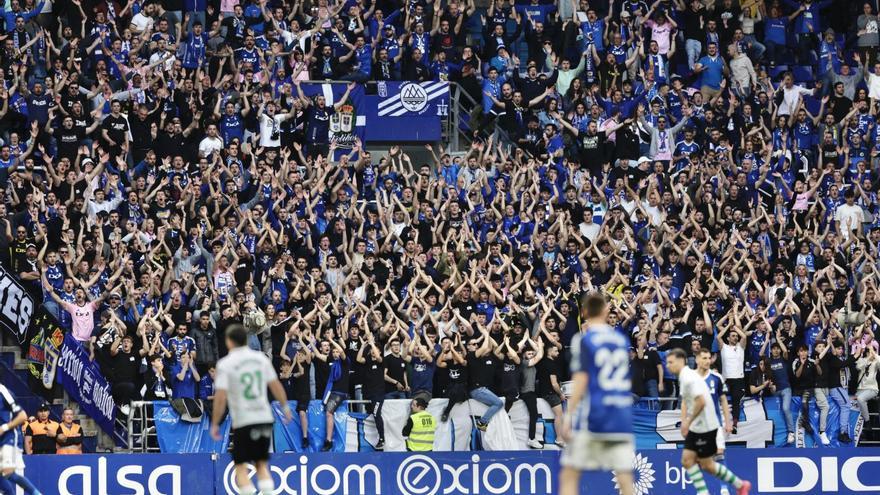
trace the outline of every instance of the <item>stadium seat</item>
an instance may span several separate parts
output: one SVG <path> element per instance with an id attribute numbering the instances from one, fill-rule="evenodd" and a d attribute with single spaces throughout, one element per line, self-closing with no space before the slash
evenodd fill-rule
<path id="1" fill-rule="evenodd" d="M 789 66 L 785 65 L 777 65 L 779 66 L 769 68 L 769 74 L 772 80 L 777 80 L 781 75 L 789 70 Z"/>
<path id="2" fill-rule="evenodd" d="M 815 79 L 812 67 L 808 66 L 794 66 L 792 70 L 795 83 L 813 83 Z"/>

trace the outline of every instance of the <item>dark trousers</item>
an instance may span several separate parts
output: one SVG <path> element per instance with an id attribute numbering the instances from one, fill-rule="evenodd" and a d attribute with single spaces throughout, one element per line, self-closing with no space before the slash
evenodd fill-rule
<path id="1" fill-rule="evenodd" d="M 731 408 L 733 424 L 735 425 L 738 423 L 741 407 L 742 400 L 745 394 L 745 378 L 739 378 L 737 379 L 727 379 L 726 382 L 731 398 Z"/>
<path id="2" fill-rule="evenodd" d="M 519 395 L 519 397 L 525 404 L 529 414 L 529 438 L 530 440 L 534 439 L 536 434 L 536 425 L 538 416 L 537 401 L 537 395 L 533 392 L 526 392 Z"/>
<path id="3" fill-rule="evenodd" d="M 463 385 L 454 384 L 447 389 L 448 402 L 442 414 L 444 416 L 448 416 L 451 410 L 456 404 L 467 401 L 469 397 L 466 387 Z"/>
<path id="4" fill-rule="evenodd" d="M 368 410 L 374 417 L 378 434 L 380 441 L 384 442 L 384 422 L 382 418 L 382 409 L 384 401 L 384 397 L 381 395 L 367 397 L 371 402 Z"/>

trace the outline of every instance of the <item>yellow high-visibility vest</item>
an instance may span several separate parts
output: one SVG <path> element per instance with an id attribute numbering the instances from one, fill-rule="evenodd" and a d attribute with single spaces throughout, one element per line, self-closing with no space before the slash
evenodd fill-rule
<path id="1" fill-rule="evenodd" d="M 436 420 L 431 414 L 425 411 L 420 411 L 411 415 L 411 419 L 413 423 L 413 427 L 407 440 L 407 446 L 410 451 L 433 451 L 434 438 L 436 427 Z"/>

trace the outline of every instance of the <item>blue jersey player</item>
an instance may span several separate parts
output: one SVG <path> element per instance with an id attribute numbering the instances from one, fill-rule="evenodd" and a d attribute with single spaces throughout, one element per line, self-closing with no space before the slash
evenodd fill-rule
<path id="1" fill-rule="evenodd" d="M 0 383 L 0 470 L 2 470 L 2 477 L 0 477 L 0 494 L 15 494 L 14 483 L 22 488 L 27 495 L 32 495 L 41 493 L 21 474 L 25 466 L 22 455 L 22 434 L 21 427 L 27 419 L 27 415 L 16 402 L 13 396 L 5 386 Z"/>
<path id="2" fill-rule="evenodd" d="M 572 393 L 568 406 L 567 417 L 563 424 L 563 437 L 568 441 L 561 458 L 562 467 L 560 494 L 565 495 L 579 495 L 580 474 L 585 470 L 615 471 L 621 495 L 631 495 L 633 491 L 632 467 L 634 456 L 630 363 L 627 338 L 607 324 L 608 306 L 602 294 L 587 294 L 581 300 L 581 313 L 584 320 L 585 332 L 575 339 L 572 346 Z"/>
<path id="3" fill-rule="evenodd" d="M 705 381 L 709 390 L 721 428 L 716 429 L 716 446 L 717 452 L 715 456 L 716 463 L 724 464 L 725 436 L 732 431 L 732 419 L 730 415 L 730 410 L 726 395 L 726 387 L 722 376 L 717 372 L 710 369 L 712 355 L 709 349 L 701 349 L 697 356 L 697 372 Z M 729 486 L 722 481 L 720 493 L 726 495 L 730 492 Z"/>

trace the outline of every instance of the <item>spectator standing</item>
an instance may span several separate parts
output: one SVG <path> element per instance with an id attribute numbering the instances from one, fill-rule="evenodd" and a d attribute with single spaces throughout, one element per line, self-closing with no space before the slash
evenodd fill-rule
<path id="1" fill-rule="evenodd" d="M 190 354 L 186 353 L 181 355 L 180 359 L 171 366 L 172 384 L 173 398 L 178 399 L 186 398 L 193 399 L 197 398 L 197 392 L 196 387 L 201 378 L 197 371 Z"/>
<path id="2" fill-rule="evenodd" d="M 481 336 L 477 338 L 471 338 L 468 342 L 468 351 L 466 359 L 468 369 L 469 387 L 469 397 L 488 406 L 487 410 L 476 422 L 476 427 L 482 431 L 487 429 L 489 422 L 504 406 L 504 401 L 493 392 L 494 382 L 497 364 L 496 358 L 492 352 L 494 342 L 486 330 L 481 327 Z"/>
<path id="3" fill-rule="evenodd" d="M 422 452 L 428 452 L 433 451 L 434 437 L 436 429 L 436 421 L 434 417 L 426 411 L 428 404 L 424 398 L 418 397 L 411 400 L 411 414 L 401 433 L 406 440 L 407 451 Z"/>
<path id="4" fill-rule="evenodd" d="M 809 418 L 809 408 L 811 400 L 813 396 L 818 372 L 815 360 L 810 358 L 808 350 L 806 346 L 802 345 L 797 348 L 797 356 L 792 365 L 793 376 L 792 379 L 792 385 L 793 393 L 801 396 L 801 406 L 800 425 L 808 435 L 814 433 Z"/>
<path id="5" fill-rule="evenodd" d="M 745 375 L 744 371 L 745 351 L 747 344 L 747 335 L 737 324 L 727 328 L 723 328 L 716 337 L 720 348 L 722 375 L 731 397 L 732 421 L 732 430 L 736 434 L 741 408 L 741 402 L 746 390 Z M 723 338 L 728 334 L 727 341 Z"/>
<path id="6" fill-rule="evenodd" d="M 861 59 L 866 66 L 871 66 L 877 59 L 877 49 L 880 44 L 880 23 L 877 16 L 874 12 L 874 8 L 870 2 L 864 2 L 862 8 L 862 12 L 857 19 L 856 23 L 858 29 L 857 33 L 858 39 L 858 49 Z"/>
<path id="7" fill-rule="evenodd" d="M 792 365 L 787 358 L 788 354 L 787 348 L 779 344 L 779 337 L 777 341 L 771 344 L 771 353 L 769 361 L 769 369 L 771 373 L 773 385 L 772 394 L 780 400 L 780 405 L 787 428 L 787 443 L 792 444 L 795 438 L 794 430 L 794 422 L 792 416 L 791 407 L 792 389 L 790 385 L 791 381 L 789 376 Z"/>
<path id="8" fill-rule="evenodd" d="M 65 408 L 62 415 L 62 422 L 58 424 L 58 429 L 56 434 L 57 454 L 62 455 L 82 454 L 82 442 L 83 440 L 82 429 L 78 421 L 74 421 L 74 411 L 69 408 Z"/>
<path id="9" fill-rule="evenodd" d="M 24 440 L 25 453 L 29 455 L 34 454 L 52 454 L 56 453 L 56 440 L 59 424 L 49 417 L 50 411 L 47 404 L 42 404 L 37 411 L 35 420 L 29 422 L 25 429 Z"/>
<path id="10" fill-rule="evenodd" d="M 876 351 L 873 347 L 869 346 L 858 350 L 854 356 L 856 359 L 856 367 L 858 371 L 858 378 L 856 392 L 856 396 L 861 414 L 865 421 L 870 421 L 870 414 L 868 403 L 877 397 L 878 393 L 877 371 L 880 366 L 880 360 L 878 360 Z"/>

